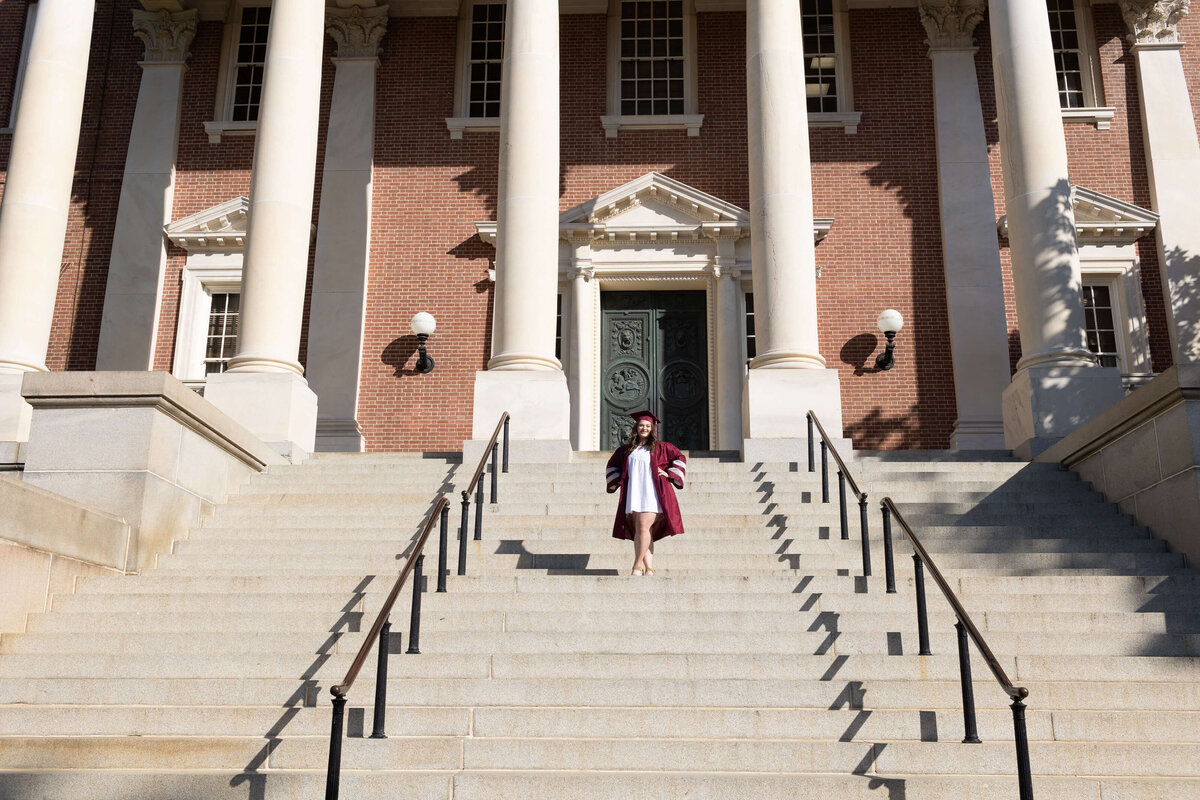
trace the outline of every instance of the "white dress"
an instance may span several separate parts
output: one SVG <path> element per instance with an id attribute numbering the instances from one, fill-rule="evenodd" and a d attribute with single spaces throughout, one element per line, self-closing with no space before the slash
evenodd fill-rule
<path id="1" fill-rule="evenodd" d="M 638 447 L 630 452 L 626 464 L 627 479 L 625 513 L 648 512 L 661 513 L 662 511 L 654 485 L 650 451 L 643 447 Z"/>

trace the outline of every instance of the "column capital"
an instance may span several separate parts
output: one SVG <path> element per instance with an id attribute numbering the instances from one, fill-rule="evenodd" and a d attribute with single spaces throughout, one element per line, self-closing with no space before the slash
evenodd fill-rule
<path id="1" fill-rule="evenodd" d="M 574 279 L 581 279 L 588 283 L 595 278 L 595 270 L 590 261 L 577 263 L 573 269 L 571 274 Z"/>
<path id="2" fill-rule="evenodd" d="M 369 7 L 355 5 L 347 8 L 330 8 L 326 10 L 326 32 L 334 39 L 338 46 L 337 58 L 376 58 L 379 53 L 381 39 L 386 32 L 388 20 L 388 5 Z"/>
<path id="3" fill-rule="evenodd" d="M 1166 44 L 1178 42 L 1178 24 L 1189 11 L 1190 0 L 1117 0 L 1130 34 L 1129 38 L 1135 45 L 1154 44 Z"/>
<path id="4" fill-rule="evenodd" d="M 132 13 L 133 34 L 145 44 L 144 63 L 183 63 L 188 59 L 190 45 L 195 35 L 199 13 L 197 8 L 173 13 L 165 9 L 150 11 L 134 9 Z"/>
<path id="5" fill-rule="evenodd" d="M 918 0 L 918 8 L 921 21 L 928 35 L 927 41 L 931 50 L 974 48 L 973 31 L 984 16 L 985 0 Z"/>

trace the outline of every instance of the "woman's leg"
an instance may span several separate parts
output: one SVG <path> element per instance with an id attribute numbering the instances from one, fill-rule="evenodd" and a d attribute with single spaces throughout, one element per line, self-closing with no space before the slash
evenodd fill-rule
<path id="1" fill-rule="evenodd" d="M 648 512 L 635 512 L 631 514 L 634 530 L 634 542 L 635 552 L 634 569 L 645 566 L 646 557 L 652 543 L 650 530 L 656 515 Z"/>
<path id="2" fill-rule="evenodd" d="M 651 534 L 650 542 L 647 551 L 643 557 L 643 562 L 648 574 L 653 568 L 654 542 Z M 653 525 L 657 522 L 658 514 L 648 513 L 644 515 L 652 518 L 649 529 L 652 535 Z"/>

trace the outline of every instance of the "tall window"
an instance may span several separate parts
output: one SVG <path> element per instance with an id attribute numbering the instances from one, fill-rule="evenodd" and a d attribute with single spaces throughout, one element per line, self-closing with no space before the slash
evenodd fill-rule
<path id="1" fill-rule="evenodd" d="M 839 110 L 838 48 L 833 0 L 801 0 L 801 12 L 807 105 L 809 113 L 835 112 Z"/>
<path id="2" fill-rule="evenodd" d="M 557 294 L 556 311 L 555 349 L 555 358 L 561 361 L 562 357 L 562 304 L 563 294 Z"/>
<path id="3" fill-rule="evenodd" d="M 503 2 L 478 2 L 473 5 L 471 13 L 469 51 L 467 66 L 467 116 L 474 118 L 486 118 L 499 117 L 505 16 L 505 6 Z"/>
<path id="4" fill-rule="evenodd" d="M 1085 95 L 1084 68 L 1086 60 L 1080 39 L 1078 22 L 1073 0 L 1048 0 L 1048 9 L 1059 91 L 1060 108 L 1080 108 L 1088 105 Z"/>
<path id="5" fill-rule="evenodd" d="M 685 113 L 685 54 L 683 0 L 623 0 L 620 5 L 620 114 L 625 115 L 676 115 Z"/>
<path id="6" fill-rule="evenodd" d="M 753 359 L 756 355 L 755 321 L 754 304 L 754 297 L 753 293 L 745 293 L 745 307 L 746 311 L 745 318 L 746 340 L 746 347 L 747 359 Z"/>
<path id="7" fill-rule="evenodd" d="M 232 292 L 212 293 L 204 361 L 205 367 L 205 376 L 224 372 L 228 362 L 236 353 L 240 305 L 240 294 Z"/>
<path id="8" fill-rule="evenodd" d="M 232 98 L 230 119 L 234 121 L 257 121 L 263 81 L 270 10 L 270 6 L 249 6 L 242 8 L 232 68 Z"/>
<path id="9" fill-rule="evenodd" d="M 1088 349 L 1097 354 L 1101 367 L 1120 367 L 1120 354 L 1116 326 L 1116 316 L 1110 284 L 1086 284 L 1082 287 L 1085 318 L 1085 329 Z"/>

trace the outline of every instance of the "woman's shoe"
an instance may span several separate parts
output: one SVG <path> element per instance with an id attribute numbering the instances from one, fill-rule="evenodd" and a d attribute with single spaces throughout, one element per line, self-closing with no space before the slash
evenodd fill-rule
<path id="1" fill-rule="evenodd" d="M 642 576 L 646 574 L 645 568 L 640 566 L 636 566 L 631 570 L 631 575 L 636 576 Z"/>
<path id="2" fill-rule="evenodd" d="M 656 573 L 655 572 L 651 567 L 645 567 L 644 570 L 644 574 L 647 576 L 652 576 Z"/>

